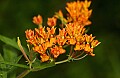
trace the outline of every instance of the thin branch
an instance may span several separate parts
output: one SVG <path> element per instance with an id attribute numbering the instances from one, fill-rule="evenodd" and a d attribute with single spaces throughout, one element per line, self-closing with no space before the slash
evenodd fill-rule
<path id="1" fill-rule="evenodd" d="M 85 55 L 79 58 L 73 59 L 76 60 L 80 60 L 86 57 L 88 54 L 85 54 Z"/>
<path id="2" fill-rule="evenodd" d="M 84 51 L 82 51 L 82 52 L 74 57 L 73 58 L 75 59 L 79 57 L 84 54 Z"/>
<path id="3" fill-rule="evenodd" d="M 63 63 L 68 62 L 68 59 L 65 60 L 57 62 L 55 62 L 55 64 L 59 64 Z"/>
<path id="4" fill-rule="evenodd" d="M 70 48 L 70 52 L 69 54 L 71 57 L 72 54 L 73 46 L 71 44 Z"/>

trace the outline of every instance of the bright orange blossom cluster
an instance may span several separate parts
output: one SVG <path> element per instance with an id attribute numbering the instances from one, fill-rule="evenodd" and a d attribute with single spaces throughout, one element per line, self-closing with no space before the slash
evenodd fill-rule
<path id="1" fill-rule="evenodd" d="M 68 11 L 67 18 L 64 18 L 63 14 L 61 10 L 55 14 L 52 18 L 48 18 L 48 19 L 47 23 L 48 27 L 43 27 L 42 24 L 43 21 L 41 16 L 40 15 L 33 17 L 33 23 L 34 23 L 39 26 L 39 28 L 35 28 L 35 30 L 31 30 L 31 29 L 25 31 L 27 40 L 27 42 L 33 46 L 33 50 L 38 53 L 40 54 L 41 61 L 43 62 L 47 61 L 51 58 L 56 58 L 61 54 L 65 53 L 66 51 L 64 47 L 66 45 L 75 47 L 73 48 L 73 52 L 75 52 L 83 51 L 87 54 L 93 56 L 96 54 L 93 54 L 93 48 L 97 46 L 97 45 L 101 43 L 97 40 L 94 40 L 95 37 L 92 36 L 92 34 L 89 35 L 85 33 L 86 29 L 85 26 L 91 24 L 91 21 L 88 20 L 92 12 L 92 10 L 89 10 L 88 7 L 90 6 L 91 2 L 86 0 L 84 1 L 76 1 L 68 3 L 67 4 L 66 10 Z M 57 19 L 61 20 L 61 21 L 63 25 L 60 29 L 59 27 L 59 34 L 56 34 L 56 25 Z"/>

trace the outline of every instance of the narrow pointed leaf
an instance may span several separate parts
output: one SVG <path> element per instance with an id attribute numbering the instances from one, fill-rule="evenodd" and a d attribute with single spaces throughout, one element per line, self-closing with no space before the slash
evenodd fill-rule
<path id="1" fill-rule="evenodd" d="M 0 35 L 0 40 L 9 45 L 19 50 L 20 50 L 16 42 L 15 41 L 15 40 L 9 38 L 4 36 Z"/>
<path id="2" fill-rule="evenodd" d="M 4 61 L 3 57 L 2 56 L 0 52 L 0 61 Z"/>
<path id="3" fill-rule="evenodd" d="M 15 64 L 17 64 L 22 57 L 24 55 L 22 55 L 18 56 L 15 60 Z M 17 68 L 14 66 L 10 66 L 12 67 L 8 69 L 11 69 L 7 72 L 9 73 L 12 72 Z"/>
<path id="4" fill-rule="evenodd" d="M 0 71 L 0 78 L 7 78 L 7 72 L 3 71 Z"/>
<path id="5" fill-rule="evenodd" d="M 6 65 L 4 64 L 0 64 L 0 70 L 2 70 L 6 68 Z M 4 62 L 4 60 L 0 52 L 0 63 L 3 62 Z"/>
<path id="6" fill-rule="evenodd" d="M 7 72 L 5 71 L 6 67 L 6 65 L 5 64 L 1 64 L 1 62 L 4 62 L 4 60 L 0 52 L 0 78 L 7 78 Z"/>
<path id="7" fill-rule="evenodd" d="M 18 63 L 20 59 L 21 59 L 23 55 L 21 55 L 17 57 L 15 61 L 15 63 Z"/>
<path id="8" fill-rule="evenodd" d="M 4 45 L 3 48 L 3 53 L 4 59 L 5 61 L 15 63 L 16 57 L 17 59 L 17 54 L 16 50 L 12 47 L 7 45 Z"/>
<path id="9" fill-rule="evenodd" d="M 17 64 L 9 62 L 1 61 L 0 60 L 0 64 L 3 64 L 10 65 L 18 67 L 25 68 L 29 69 L 29 66 L 21 64 Z"/>
<path id="10" fill-rule="evenodd" d="M 48 63 L 42 64 L 38 66 L 34 67 L 33 71 L 36 71 L 43 70 L 43 69 L 55 66 L 55 63 L 53 61 L 52 63 Z"/>
<path id="11" fill-rule="evenodd" d="M 17 41 L 16 43 L 15 39 L 13 39 L 6 37 L 2 35 L 0 35 L 0 40 L 5 43 L 19 50 L 21 49 L 18 47 Z M 29 55 L 29 54 L 28 50 L 24 47 L 23 47 L 27 55 Z"/>

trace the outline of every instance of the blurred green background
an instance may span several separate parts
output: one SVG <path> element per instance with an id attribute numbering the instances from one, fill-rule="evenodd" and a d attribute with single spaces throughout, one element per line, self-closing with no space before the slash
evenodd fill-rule
<path id="1" fill-rule="evenodd" d="M 102 42 L 99 46 L 95 48 L 94 53 L 97 55 L 94 57 L 89 56 L 79 61 L 69 62 L 71 63 L 66 63 L 50 68 L 37 72 L 33 72 L 26 76 L 25 78 L 72 78 L 120 78 L 120 0 L 92 0 L 92 3 L 90 8 L 94 10 L 90 19 L 92 21 L 92 25 L 90 25 L 90 29 L 89 33 L 91 33 L 101 42 Z M 0 34 L 11 38 L 15 38 L 19 36 L 21 40 L 23 45 L 26 46 L 25 37 L 25 33 L 23 32 L 27 29 L 34 29 L 36 26 L 32 22 L 32 17 L 37 15 L 39 14 L 43 16 L 44 21 L 48 20 L 47 19 L 47 17 L 52 17 L 52 15 L 60 9 L 63 10 L 64 13 L 65 11 L 66 2 L 73 1 L 75 0 L 0 0 Z M 2 45 L 5 43 L 0 42 L 0 52 L 2 52 Z"/>

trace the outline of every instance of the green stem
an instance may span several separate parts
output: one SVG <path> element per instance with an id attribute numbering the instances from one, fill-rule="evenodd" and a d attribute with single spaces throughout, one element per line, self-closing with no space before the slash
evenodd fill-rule
<path id="1" fill-rule="evenodd" d="M 70 61 L 67 59 L 62 61 L 56 62 L 55 61 L 56 66 L 58 64 L 64 63 Z"/>
<path id="2" fill-rule="evenodd" d="M 85 54 L 85 55 L 79 58 L 75 59 L 72 60 L 80 60 L 86 57 L 88 54 Z"/>
<path id="3" fill-rule="evenodd" d="M 17 78 L 21 78 L 25 77 L 29 72 L 30 74 L 30 70 L 26 70 L 23 72 L 18 76 L 17 77 Z"/>
<path id="4" fill-rule="evenodd" d="M 71 56 L 73 53 L 72 54 L 73 50 L 73 45 L 70 46 L 70 51 L 69 55 Z"/>
<path id="5" fill-rule="evenodd" d="M 84 51 L 81 52 L 81 53 L 74 57 L 73 58 L 75 59 L 81 56 L 82 54 L 83 56 Z"/>

